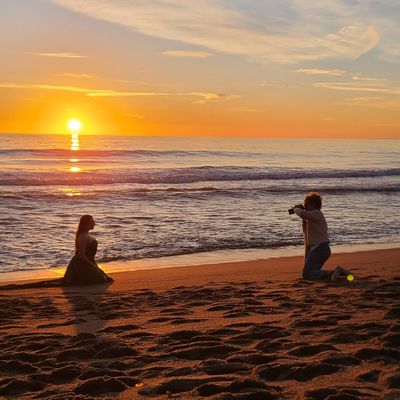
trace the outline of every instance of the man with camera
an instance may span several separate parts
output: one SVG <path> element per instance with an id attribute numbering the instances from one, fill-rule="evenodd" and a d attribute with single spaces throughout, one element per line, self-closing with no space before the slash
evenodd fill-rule
<path id="1" fill-rule="evenodd" d="M 322 270 L 324 263 L 329 259 L 331 252 L 329 243 L 328 228 L 324 215 L 321 210 L 322 204 L 322 199 L 319 193 L 315 192 L 311 192 L 305 197 L 304 206 L 301 203 L 288 210 L 290 214 L 297 214 L 302 220 L 302 227 L 305 244 L 305 257 L 303 273 L 303 278 L 308 280 L 329 279 L 336 280 L 341 276 L 349 274 L 343 268 L 337 267 L 334 271 Z"/>

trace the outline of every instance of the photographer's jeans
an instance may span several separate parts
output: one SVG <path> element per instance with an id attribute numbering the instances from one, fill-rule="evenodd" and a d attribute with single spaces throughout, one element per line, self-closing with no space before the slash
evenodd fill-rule
<path id="1" fill-rule="evenodd" d="M 315 280 L 325 278 L 331 275 L 331 271 L 321 270 L 324 264 L 329 258 L 331 254 L 329 243 L 321 244 L 310 252 L 305 260 L 303 272 L 303 278 L 309 280 Z"/>

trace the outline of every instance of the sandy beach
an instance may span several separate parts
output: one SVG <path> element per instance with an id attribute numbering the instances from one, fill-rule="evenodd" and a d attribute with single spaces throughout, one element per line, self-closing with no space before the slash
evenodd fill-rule
<path id="1" fill-rule="evenodd" d="M 400 399 L 400 322 L 400 248 L 393 249 L 334 254 L 327 264 L 328 269 L 340 264 L 355 273 L 356 279 L 352 282 L 310 282 L 300 279 L 301 257 L 295 257 L 117 273 L 113 275 L 115 282 L 109 286 L 35 289 L 0 290 L 0 397 L 23 399 L 86 399 L 109 398 L 126 399 L 167 398 L 186 399 L 306 399 L 313 400 Z"/>

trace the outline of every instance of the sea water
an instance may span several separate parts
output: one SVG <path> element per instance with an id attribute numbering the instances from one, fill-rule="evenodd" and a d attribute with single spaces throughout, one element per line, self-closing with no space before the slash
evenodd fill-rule
<path id="1" fill-rule="evenodd" d="M 327 220 L 333 245 L 400 242 L 400 140 L 322 140 L 147 137 L 119 136 L 8 135 L 0 134 L 0 272 L 43 269 L 66 265 L 73 254 L 75 232 L 79 218 L 83 214 L 92 214 L 97 224 L 93 233 L 99 242 L 98 261 L 132 260 L 227 250 L 272 249 L 290 249 L 303 246 L 299 218 L 288 214 L 288 208 L 303 201 L 304 195 L 311 191 L 319 191 L 323 197 L 323 211 Z"/>

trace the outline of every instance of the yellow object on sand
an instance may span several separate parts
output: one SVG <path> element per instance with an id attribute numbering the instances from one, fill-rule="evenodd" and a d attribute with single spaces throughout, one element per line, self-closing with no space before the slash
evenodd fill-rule
<path id="1" fill-rule="evenodd" d="M 350 282 L 354 280 L 354 276 L 350 274 L 348 275 L 347 275 L 346 279 Z"/>

